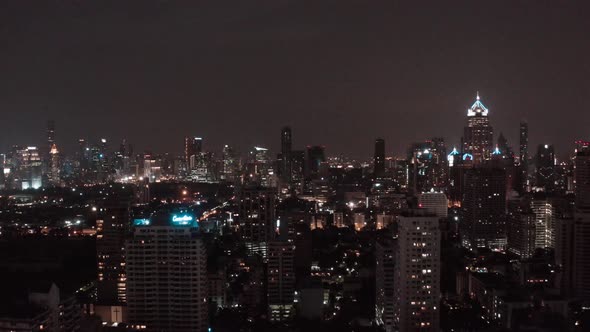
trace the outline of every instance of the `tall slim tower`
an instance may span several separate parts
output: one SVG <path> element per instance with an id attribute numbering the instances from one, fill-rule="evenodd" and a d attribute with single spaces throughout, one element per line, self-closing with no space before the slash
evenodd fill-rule
<path id="1" fill-rule="evenodd" d="M 575 192 L 576 196 L 575 201 L 574 227 L 573 234 L 574 239 L 573 248 L 573 286 L 574 294 L 579 298 L 583 300 L 590 300 L 590 201 L 590 146 L 584 146 L 576 151 L 575 162 Z"/>
<path id="2" fill-rule="evenodd" d="M 377 138 L 375 142 L 374 157 L 374 176 L 376 177 L 380 177 L 384 175 L 385 171 L 385 142 L 382 138 Z"/>
<path id="3" fill-rule="evenodd" d="M 240 193 L 239 208 L 239 216 L 238 223 L 240 236 L 245 242 L 247 247 L 251 254 L 258 254 L 266 258 L 267 250 L 267 245 L 269 241 L 273 240 L 276 230 L 276 190 L 271 188 L 254 187 L 242 189 Z"/>
<path id="4" fill-rule="evenodd" d="M 195 161 L 196 156 L 202 152 L 202 137 L 197 137 L 185 136 L 185 150 L 184 148 L 185 155 L 185 162 L 188 170 L 194 168 L 196 162 Z"/>
<path id="5" fill-rule="evenodd" d="M 55 123 L 53 120 L 49 120 L 47 124 L 47 131 L 48 147 L 49 151 L 48 149 L 49 152 L 55 143 Z"/>
<path id="6" fill-rule="evenodd" d="M 464 129 L 463 144 L 463 152 L 471 155 L 475 164 L 478 164 L 485 160 L 489 159 L 493 150 L 493 129 L 489 122 L 488 113 L 488 109 L 484 106 L 480 100 L 479 94 L 477 94 L 476 100 L 472 106 L 467 111 L 467 125 Z"/>
<path id="7" fill-rule="evenodd" d="M 96 244 L 98 267 L 97 300 L 98 304 L 111 305 L 121 304 L 126 302 L 126 296 L 125 292 L 126 286 L 125 258 L 124 243 L 129 221 L 129 210 L 130 206 L 128 201 L 114 199 L 106 202 L 101 208 L 101 211 L 96 222 L 97 233 L 96 234 Z"/>
<path id="8" fill-rule="evenodd" d="M 523 120 L 520 124 L 520 147 L 519 151 L 520 161 L 521 175 L 522 191 L 526 193 L 528 178 L 528 161 L 529 157 L 528 152 L 528 123 Z"/>
<path id="9" fill-rule="evenodd" d="M 544 144 L 543 146 L 542 144 L 538 146 L 536 158 L 536 187 L 543 188 L 545 192 L 553 192 L 555 188 L 556 173 L 555 164 L 555 154 L 553 145 Z"/>
<path id="10" fill-rule="evenodd" d="M 414 331 L 439 331 L 439 325 L 440 309 L 439 305 L 440 287 L 440 233 L 438 217 L 425 215 L 422 211 L 418 210 L 404 216 L 400 216 L 398 224 L 399 232 L 397 248 L 395 257 L 394 278 L 395 310 L 395 318 L 399 332 Z"/>
<path id="11" fill-rule="evenodd" d="M 281 154 L 280 159 L 281 161 L 280 170 L 282 178 L 287 181 L 290 181 L 292 176 L 292 135 L 291 128 L 287 126 L 282 128 L 281 135 Z"/>

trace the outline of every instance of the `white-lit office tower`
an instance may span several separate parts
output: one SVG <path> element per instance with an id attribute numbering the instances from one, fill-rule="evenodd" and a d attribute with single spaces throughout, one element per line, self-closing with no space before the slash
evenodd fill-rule
<path id="1" fill-rule="evenodd" d="M 436 192 L 433 191 L 429 192 L 418 194 L 418 201 L 419 207 L 425 209 L 430 213 L 434 214 L 440 218 L 446 218 L 448 214 L 448 200 L 446 194 L 440 192 Z"/>
<path id="2" fill-rule="evenodd" d="M 394 332 L 395 308 L 394 279 L 395 269 L 395 251 L 396 241 L 392 238 L 388 238 L 377 242 L 376 247 L 376 303 L 375 312 L 377 324 L 383 327 L 386 332 Z"/>
<path id="3" fill-rule="evenodd" d="M 133 325 L 145 326 L 149 331 L 188 332 L 206 332 L 208 328 L 208 320 L 206 252 L 192 222 L 185 225 L 176 224 L 160 216 L 151 220 L 148 225 L 138 226 L 134 229 L 132 238 L 126 241 L 127 263 L 127 301 L 129 322 Z"/>
<path id="4" fill-rule="evenodd" d="M 246 246 L 251 254 L 258 254 L 266 258 L 267 248 L 267 243 L 274 238 L 276 230 L 276 190 L 270 188 L 256 187 L 250 187 L 241 189 L 239 196 L 239 209 L 237 221 L 238 231 Z"/>
<path id="5" fill-rule="evenodd" d="M 292 241 L 281 240 L 268 242 L 267 288 L 268 312 L 270 321 L 285 321 L 291 319 L 294 313 L 295 270 L 294 265 L 294 261 L 295 247 Z"/>
<path id="6" fill-rule="evenodd" d="M 124 244 L 129 222 L 129 204 L 123 201 L 117 202 L 113 201 L 109 201 L 99 208 L 99 214 L 96 223 L 96 243 L 98 270 L 97 293 L 97 303 L 103 305 L 112 305 L 121 304 L 126 302 L 126 295 L 125 291 L 126 287 L 125 256 Z"/>
<path id="7" fill-rule="evenodd" d="M 399 217 L 399 232 L 398 243 L 395 258 L 394 290 L 395 296 L 395 318 L 398 332 L 412 331 L 439 331 L 439 325 L 440 269 L 440 240 L 439 217 L 425 215 L 425 211 L 416 210 Z"/>
<path id="8" fill-rule="evenodd" d="M 540 197 L 531 199 L 531 209 L 535 216 L 535 248 L 555 248 L 555 237 L 554 232 L 556 211 L 551 200 L 546 197 Z"/>

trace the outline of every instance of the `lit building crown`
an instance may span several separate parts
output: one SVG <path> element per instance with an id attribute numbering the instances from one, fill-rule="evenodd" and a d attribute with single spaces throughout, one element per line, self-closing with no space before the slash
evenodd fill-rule
<path id="1" fill-rule="evenodd" d="M 470 117 L 478 115 L 487 116 L 488 114 L 488 110 L 483 104 L 480 100 L 479 92 L 478 94 L 477 92 L 476 100 L 472 106 L 467 110 L 467 114 L 469 118 Z"/>

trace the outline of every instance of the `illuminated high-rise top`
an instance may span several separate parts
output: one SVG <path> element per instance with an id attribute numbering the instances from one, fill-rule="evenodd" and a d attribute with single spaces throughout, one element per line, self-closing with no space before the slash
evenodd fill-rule
<path id="1" fill-rule="evenodd" d="M 479 92 L 478 94 L 477 92 L 476 100 L 473 104 L 467 111 L 467 112 L 468 117 L 477 116 L 475 115 L 487 116 L 488 114 L 488 110 L 483 104 L 480 100 Z"/>

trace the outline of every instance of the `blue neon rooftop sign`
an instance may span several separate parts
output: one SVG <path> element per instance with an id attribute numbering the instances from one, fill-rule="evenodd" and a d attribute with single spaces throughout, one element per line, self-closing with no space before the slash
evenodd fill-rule
<path id="1" fill-rule="evenodd" d="M 194 219 L 195 218 L 191 215 L 187 214 L 178 214 L 180 215 L 174 214 L 171 219 L 172 224 L 177 225 L 189 225 Z"/>
<path id="2" fill-rule="evenodd" d="M 150 219 L 144 218 L 135 218 L 137 219 L 133 219 L 133 225 L 136 226 L 147 226 L 151 224 Z"/>

